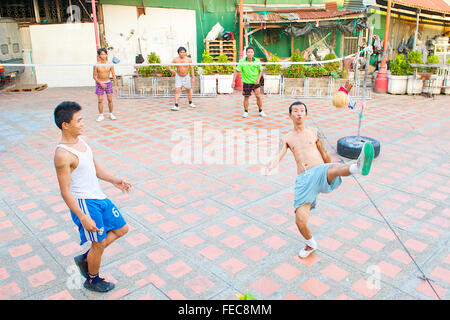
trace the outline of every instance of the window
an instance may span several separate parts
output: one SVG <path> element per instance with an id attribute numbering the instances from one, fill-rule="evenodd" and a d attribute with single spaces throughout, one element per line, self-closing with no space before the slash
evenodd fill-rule
<path id="1" fill-rule="evenodd" d="M 1 48 L 1 52 L 4 56 L 5 55 L 9 54 L 9 49 L 7 44 L 2 44 L 0 48 Z"/>
<path id="2" fill-rule="evenodd" d="M 20 51 L 20 47 L 18 43 L 14 43 L 13 46 L 13 52 L 15 53 L 19 53 Z"/>

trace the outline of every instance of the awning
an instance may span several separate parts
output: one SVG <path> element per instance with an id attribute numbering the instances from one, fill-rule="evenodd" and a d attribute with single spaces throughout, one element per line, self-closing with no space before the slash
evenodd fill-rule
<path id="1" fill-rule="evenodd" d="M 325 4 L 323 8 L 320 8 L 296 10 L 288 12 L 269 12 L 247 13 L 244 17 L 244 21 L 247 25 L 252 24 L 290 24 L 295 23 L 316 21 L 333 20 L 340 20 L 361 18 L 366 16 L 364 12 L 359 12 L 344 10 L 346 11 L 338 11 L 336 2 L 330 2 Z"/>
<path id="2" fill-rule="evenodd" d="M 443 0 L 392 0 L 393 8 L 399 8 L 403 7 L 410 8 L 419 9 L 424 12 L 430 14 L 436 13 L 440 13 L 442 15 L 446 14 L 449 15 L 450 13 L 450 6 Z M 384 0 L 377 0 L 377 3 L 381 5 L 386 6 L 388 1 Z"/>

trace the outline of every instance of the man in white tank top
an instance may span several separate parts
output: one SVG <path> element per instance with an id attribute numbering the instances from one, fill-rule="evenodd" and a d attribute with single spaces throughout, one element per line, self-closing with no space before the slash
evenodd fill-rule
<path id="1" fill-rule="evenodd" d="M 88 240 L 92 243 L 91 248 L 85 253 L 74 258 L 75 262 L 81 273 L 86 279 L 84 287 L 90 290 L 100 292 L 106 292 L 114 289 L 114 284 L 106 281 L 99 277 L 101 258 L 105 248 L 113 242 L 128 232 L 128 226 L 117 207 L 108 199 L 101 189 L 98 178 L 111 183 L 123 192 L 130 192 L 131 184 L 122 179 L 115 178 L 102 169 L 95 160 L 91 149 L 85 139 L 81 137 L 83 128 L 83 118 L 81 114 L 81 107 L 75 102 L 66 101 L 59 104 L 54 111 L 55 124 L 62 130 L 61 140 L 55 150 L 54 163 L 62 197 L 69 208 L 73 221 L 78 227 L 82 244 Z"/>

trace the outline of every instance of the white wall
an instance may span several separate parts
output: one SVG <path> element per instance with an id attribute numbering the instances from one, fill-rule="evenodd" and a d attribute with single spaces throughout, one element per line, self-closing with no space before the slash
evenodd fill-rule
<path id="1" fill-rule="evenodd" d="M 196 27 L 195 10 L 173 9 L 154 8 L 146 7 L 146 15 L 141 15 L 138 20 L 137 14 L 137 10 L 135 6 L 105 5 L 102 6 L 105 26 L 105 36 L 109 46 L 115 47 L 112 55 L 110 53 L 110 59 L 115 55 L 120 59 L 121 63 L 134 64 L 136 55 L 140 52 L 138 40 L 140 38 L 142 53 L 145 59 L 150 52 L 156 52 L 160 57 L 163 63 L 171 62 L 177 55 L 177 50 L 179 46 L 183 46 L 188 49 L 188 53 L 192 53 L 193 62 L 197 59 Z M 115 68 L 117 74 L 129 74 L 133 72 L 133 68 L 127 68 L 121 67 L 119 63 Z M 130 33 L 134 30 L 134 34 Z"/>
<path id="2" fill-rule="evenodd" d="M 146 52 L 154 51 L 160 55 L 162 62 L 171 62 L 177 55 L 177 50 L 180 46 L 184 46 L 192 56 L 192 61 L 197 61 L 196 23 L 195 10 L 175 9 L 151 8 L 146 8 L 146 15 L 141 15 L 139 23 L 145 26 L 145 32 L 142 36 L 145 38 Z"/>
<path id="3" fill-rule="evenodd" d="M 96 46 L 94 28 L 93 23 L 66 23 L 64 24 L 42 25 L 30 25 L 30 34 L 33 58 L 33 63 L 38 64 L 96 64 Z M 42 66 L 36 68 L 36 79 L 38 84 L 42 84 L 46 83 L 50 87 L 70 87 L 91 86 L 95 85 L 92 75 L 94 69 L 90 66 L 64 67 L 48 67 Z"/>

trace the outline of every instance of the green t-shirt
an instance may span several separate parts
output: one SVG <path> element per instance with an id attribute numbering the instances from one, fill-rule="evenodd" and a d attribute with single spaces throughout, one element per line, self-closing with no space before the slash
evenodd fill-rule
<path id="1" fill-rule="evenodd" d="M 256 84 L 257 79 L 259 74 L 262 70 L 262 66 L 259 59 L 254 57 L 251 63 L 242 64 L 238 64 L 236 68 L 237 72 L 242 72 L 242 81 L 243 83 L 252 84 Z M 247 58 L 246 57 L 240 60 L 239 59 L 239 63 L 243 62 L 247 62 Z"/>

